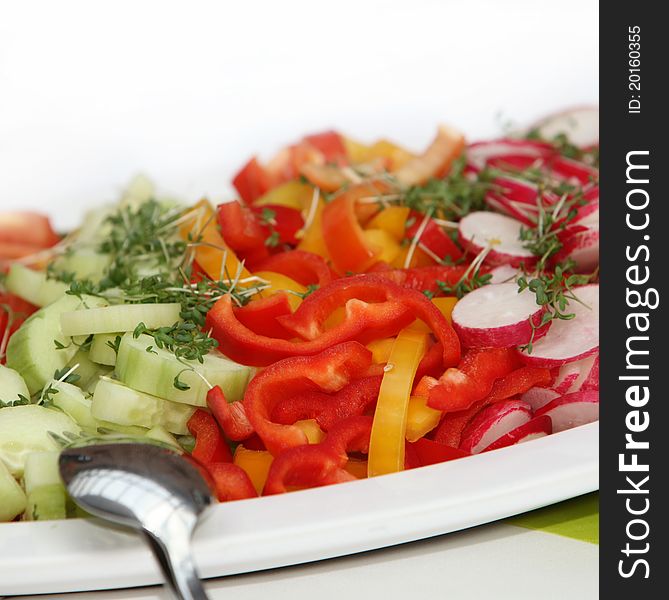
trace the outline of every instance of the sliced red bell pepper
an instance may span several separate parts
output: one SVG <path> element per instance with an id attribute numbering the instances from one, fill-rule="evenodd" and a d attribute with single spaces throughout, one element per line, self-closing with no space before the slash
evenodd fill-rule
<path id="1" fill-rule="evenodd" d="M 436 430 L 434 431 L 433 438 L 435 442 L 454 448 L 459 448 L 463 430 L 472 418 L 481 410 L 491 402 L 487 397 L 476 402 L 468 409 L 445 414 Z"/>
<path id="2" fill-rule="evenodd" d="M 228 246 L 242 258 L 252 254 L 255 261 L 269 255 L 269 251 L 265 244 L 266 234 L 258 219 L 250 209 L 239 202 L 226 202 L 217 206 L 218 221 L 222 237 Z"/>
<path id="3" fill-rule="evenodd" d="M 212 415 L 201 409 L 197 409 L 189 419 L 187 425 L 189 431 L 195 438 L 195 446 L 191 454 L 193 458 L 206 467 L 215 462 L 232 462 L 232 455 L 230 449 L 222 436 L 221 431 L 216 421 Z"/>
<path id="4" fill-rule="evenodd" d="M 444 266 L 436 265 L 435 266 L 417 267 L 405 269 L 396 269 L 381 271 L 376 274 L 395 283 L 421 292 L 426 291 L 430 292 L 436 295 L 443 294 L 437 282 L 442 281 L 452 286 L 458 283 L 462 278 L 468 267 L 467 265 Z M 484 274 L 487 270 L 481 269 L 479 273 Z"/>
<path id="5" fill-rule="evenodd" d="M 371 364 L 372 356 L 370 351 L 357 342 L 347 342 L 329 348 L 314 356 L 298 356 L 278 361 L 256 375 L 250 382 L 245 394 L 244 401 L 245 412 L 251 424 L 269 451 L 276 457 L 283 449 L 308 443 L 307 438 L 301 430 L 293 425 L 282 425 L 271 421 L 272 412 L 281 398 L 313 390 L 333 393 L 341 389 L 352 380 L 361 377 Z"/>
<path id="6" fill-rule="evenodd" d="M 491 348 L 489 349 L 471 349 L 466 352 L 457 368 L 447 369 L 434 386 L 429 390 L 428 406 L 443 411 L 452 412 L 467 409 L 475 402 L 484 398 L 491 392 L 494 382 L 498 379 L 507 375 L 520 366 L 519 360 L 514 349 L 510 348 Z"/>
<path id="7" fill-rule="evenodd" d="M 435 464 L 469 456 L 470 454 L 460 449 L 443 444 L 437 442 L 426 438 L 421 438 L 415 442 L 408 444 L 414 451 L 421 466 L 425 466 Z"/>
<path id="8" fill-rule="evenodd" d="M 239 500 L 257 497 L 258 495 L 247 473 L 240 467 L 229 462 L 216 462 L 207 464 L 206 468 L 213 481 L 217 498 L 221 502 Z"/>
<path id="9" fill-rule="evenodd" d="M 268 297 L 256 300 L 242 307 L 233 307 L 234 315 L 240 323 L 256 334 L 273 338 L 288 339 L 295 336 L 276 319 L 293 313 L 288 296 L 285 292 L 280 292 Z"/>
<path id="10" fill-rule="evenodd" d="M 344 165 L 348 163 L 348 157 L 346 148 L 342 136 L 335 131 L 331 130 L 320 133 L 312 134 L 304 137 L 304 142 L 319 151 L 323 156 L 326 162 L 340 165 Z"/>
<path id="11" fill-rule="evenodd" d="M 243 402 L 228 403 L 223 392 L 219 386 L 215 386 L 207 393 L 207 404 L 213 415 L 216 420 L 228 439 L 235 441 L 241 441 L 246 440 L 254 434 L 254 430 L 246 414 Z"/>
<path id="12" fill-rule="evenodd" d="M 289 207 L 281 205 L 264 205 L 261 207 L 251 207 L 251 210 L 259 221 L 264 231 L 264 238 L 266 241 L 273 232 L 277 233 L 277 243 L 282 244 L 297 245 L 299 241 L 296 237 L 296 233 L 301 230 L 304 225 L 304 221 L 299 210 Z"/>
<path id="13" fill-rule="evenodd" d="M 404 457 L 404 470 L 414 469 L 422 466 L 421 462 L 419 458 L 418 454 L 412 444 L 408 442 L 405 442 Z"/>
<path id="14" fill-rule="evenodd" d="M 262 495 L 270 495 L 288 492 L 290 487 L 316 487 L 348 481 L 357 480 L 354 476 L 348 473 L 342 466 L 342 460 L 332 449 L 322 444 L 295 446 L 283 451 L 273 460 Z"/>
<path id="15" fill-rule="evenodd" d="M 7 247 L 14 244 L 35 250 L 51 247 L 57 243 L 60 239 L 53 229 L 49 218 L 45 215 L 38 213 L 26 211 L 9 211 L 0 213 L 0 242 Z"/>
<path id="16" fill-rule="evenodd" d="M 443 346 L 440 341 L 431 345 L 419 364 L 415 376 L 414 381 L 418 383 L 424 376 L 437 377 L 443 373 Z"/>
<path id="17" fill-rule="evenodd" d="M 339 421 L 329 432 L 322 444 L 330 448 L 337 455 L 341 457 L 342 461 L 342 468 L 348 460 L 348 452 L 356 452 L 364 454 L 368 454 L 373 418 L 370 416 L 351 416 Z"/>
<path id="18" fill-rule="evenodd" d="M 433 219 L 429 219 L 426 226 L 421 235 L 419 242 L 442 260 L 449 256 L 453 261 L 458 260 L 462 257 L 462 251 L 458 246 L 442 228 Z M 411 242 L 417 234 L 422 224 L 425 215 L 412 210 L 411 216 L 415 222 L 405 230 L 405 239 Z"/>
<path id="19" fill-rule="evenodd" d="M 291 250 L 270 256 L 256 266 L 257 270 L 262 271 L 271 271 L 280 273 L 287 276 L 301 284 L 306 286 L 315 284 L 319 286 L 326 286 L 333 278 L 333 273 L 323 258 L 317 254 L 301 250 Z"/>
<path id="20" fill-rule="evenodd" d="M 252 157 L 234 177 L 232 183 L 235 188 L 244 202 L 250 204 L 263 195 L 271 188 L 271 178 L 266 169 L 261 166 L 256 157 Z"/>
<path id="21" fill-rule="evenodd" d="M 510 398 L 516 395 L 521 394 L 536 386 L 549 386 L 553 378 L 549 369 L 526 366 L 515 370 L 503 377 L 495 381 L 489 396 L 490 402 Z"/>

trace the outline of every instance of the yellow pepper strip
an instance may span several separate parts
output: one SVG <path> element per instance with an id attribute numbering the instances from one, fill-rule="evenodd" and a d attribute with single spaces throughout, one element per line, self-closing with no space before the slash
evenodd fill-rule
<path id="1" fill-rule="evenodd" d="M 368 229 L 363 231 L 364 237 L 369 247 L 374 250 L 379 260 L 390 264 L 400 253 L 401 247 L 391 234 L 382 229 Z"/>
<path id="2" fill-rule="evenodd" d="M 180 228 L 180 237 L 186 241 L 200 242 L 204 245 L 194 246 L 195 260 L 211 279 L 220 280 L 222 272 L 224 279 L 228 275 L 233 278 L 237 275 L 241 263 L 233 251 L 228 248 L 218 230 L 215 211 L 207 200 L 203 199 L 194 206 L 194 211 L 199 211 L 199 216 L 184 223 Z M 242 266 L 240 278 L 250 277 L 250 273 Z"/>
<path id="3" fill-rule="evenodd" d="M 363 479 L 367 478 L 368 465 L 367 461 L 353 459 L 349 459 L 344 468 L 350 474 L 359 479 Z"/>
<path id="4" fill-rule="evenodd" d="M 388 233 L 398 242 L 402 242 L 405 236 L 406 222 L 408 218 L 410 211 L 409 207 L 401 206 L 390 206 L 377 213 L 368 224 L 368 228 L 381 229 Z"/>
<path id="5" fill-rule="evenodd" d="M 379 158 L 388 159 L 390 163 L 389 168 L 390 170 L 394 170 L 398 169 L 415 157 L 415 155 L 401 147 L 387 140 L 382 139 L 373 144 L 369 149 L 370 159 Z"/>
<path id="6" fill-rule="evenodd" d="M 294 180 L 279 185 L 268 192 L 254 202 L 254 206 L 278 205 L 296 209 L 301 211 L 308 209 L 313 195 L 313 186 Z"/>
<path id="7" fill-rule="evenodd" d="M 371 160 L 371 154 L 370 147 L 347 137 L 343 137 L 344 145 L 346 149 L 347 155 L 351 163 L 358 164 L 368 162 Z"/>
<path id="8" fill-rule="evenodd" d="M 311 223 L 307 225 L 302 235 L 301 241 L 298 243 L 297 249 L 311 252 L 319 255 L 327 260 L 329 256 L 322 232 L 322 214 L 325 207 L 325 201 L 319 197 L 314 217 Z"/>
<path id="9" fill-rule="evenodd" d="M 442 411 L 436 410 L 427 406 L 427 398 L 420 396 L 412 396 L 409 401 L 407 418 L 406 433 L 406 440 L 410 442 L 414 442 L 421 438 L 436 427 L 439 423 L 442 415 Z"/>
<path id="10" fill-rule="evenodd" d="M 458 300 L 456 297 L 447 296 L 449 297 L 441 297 L 433 298 L 432 302 L 441 312 L 449 323 L 452 323 L 452 312 Z M 424 322 L 417 320 L 408 327 L 416 331 L 430 332 L 429 328 Z"/>
<path id="11" fill-rule="evenodd" d="M 394 344 L 382 381 L 372 427 L 368 460 L 368 475 L 373 476 L 402 471 L 404 466 L 407 413 L 411 390 L 418 365 L 426 351 L 428 340 L 427 334 L 406 328 L 399 333 Z"/>
<path id="12" fill-rule="evenodd" d="M 395 341 L 394 337 L 389 338 L 379 339 L 371 342 L 366 346 L 372 353 L 372 359 L 374 363 L 387 363 L 389 359 L 391 351 Z"/>
<path id="13" fill-rule="evenodd" d="M 317 444 L 323 441 L 325 434 L 321 429 L 317 422 L 313 419 L 308 419 L 295 422 L 295 424 L 307 437 L 309 444 Z"/>
<path id="14" fill-rule="evenodd" d="M 416 248 L 410 263 L 408 267 L 412 268 L 414 267 L 431 266 L 436 264 L 435 261 L 420 248 Z M 399 255 L 392 261 L 392 266 L 396 268 L 404 268 L 407 255 L 409 251 L 409 245 L 402 247 Z"/>
<path id="15" fill-rule="evenodd" d="M 266 297 L 280 291 L 288 291 L 287 297 L 290 305 L 293 311 L 302 303 L 302 298 L 295 293 L 303 294 L 307 292 L 307 288 L 290 278 L 282 274 L 269 271 L 258 271 L 253 274 L 261 278 L 269 283 L 271 287 L 263 290 L 262 297 Z M 256 295 L 260 298 L 261 294 Z"/>
<path id="16" fill-rule="evenodd" d="M 233 463 L 241 468 L 246 472 L 258 494 L 260 495 L 263 489 L 274 457 L 267 451 L 262 451 L 248 450 L 241 444 L 237 446 L 234 454 Z"/>

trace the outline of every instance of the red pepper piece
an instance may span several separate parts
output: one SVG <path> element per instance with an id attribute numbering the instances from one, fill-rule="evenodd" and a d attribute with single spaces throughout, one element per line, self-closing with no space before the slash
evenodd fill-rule
<path id="1" fill-rule="evenodd" d="M 420 238 L 419 243 L 441 259 L 448 257 L 455 261 L 462 257 L 462 251 L 454 241 L 449 236 L 433 219 L 429 219 L 425 228 Z M 407 240 L 412 241 L 418 232 L 424 218 L 422 214 L 412 211 L 409 216 L 414 218 L 414 223 L 406 229 L 405 236 Z"/>
<path id="2" fill-rule="evenodd" d="M 428 291 L 436 295 L 443 294 L 436 281 L 442 281 L 451 286 L 457 284 L 461 279 L 465 273 L 468 267 L 467 265 L 453 265 L 449 266 L 435 265 L 436 266 L 418 267 L 407 269 L 395 269 L 377 272 L 376 275 L 387 279 L 396 284 L 422 292 Z M 481 268 L 480 273 L 483 274 L 487 271 Z"/>
<path id="3" fill-rule="evenodd" d="M 321 444 L 315 445 L 304 445 L 287 449 L 276 456 L 270 468 L 267 480 L 262 495 L 269 495 L 288 492 L 290 487 L 316 487 L 348 481 L 357 480 L 341 467 L 342 462 L 340 457 L 330 448 Z"/>
<path id="4" fill-rule="evenodd" d="M 337 392 L 352 380 L 361 376 L 371 364 L 372 354 L 368 349 L 356 342 L 347 342 L 327 349 L 315 356 L 299 356 L 285 359 L 271 365 L 252 379 L 245 393 L 244 405 L 249 421 L 270 452 L 276 457 L 283 449 L 308 443 L 305 434 L 295 425 L 282 425 L 271 421 L 271 415 L 280 398 L 298 394 L 310 390 L 330 392 Z"/>
<path id="5" fill-rule="evenodd" d="M 443 346 L 440 342 L 436 342 L 430 346 L 430 347 L 419 363 L 414 379 L 415 382 L 420 382 L 424 376 L 437 377 L 443 373 Z"/>
<path id="6" fill-rule="evenodd" d="M 225 243 L 239 256 L 252 255 L 255 261 L 270 255 L 265 244 L 266 234 L 257 218 L 250 209 L 238 202 L 228 202 L 218 205 L 217 210 L 219 226 Z"/>
<path id="7" fill-rule="evenodd" d="M 454 448 L 459 448 L 463 430 L 472 418 L 481 410 L 491 402 L 487 397 L 476 402 L 468 409 L 460 411 L 447 413 L 444 417 L 434 433 L 433 438 L 435 442 Z"/>
<path id="8" fill-rule="evenodd" d="M 425 438 L 421 438 L 415 442 L 408 444 L 414 451 L 421 466 L 425 466 L 435 464 L 469 456 L 470 454 L 458 448 L 436 442 Z"/>
<path id="9" fill-rule="evenodd" d="M 262 167 L 255 157 L 252 157 L 234 177 L 232 183 L 235 188 L 244 202 L 251 204 L 267 192 L 271 187 L 270 177 L 266 170 Z"/>
<path id="10" fill-rule="evenodd" d="M 489 396 L 490 402 L 509 398 L 516 395 L 521 394 L 536 386 L 549 386 L 553 378 L 549 369 L 524 366 L 495 381 Z"/>
<path id="11" fill-rule="evenodd" d="M 304 142 L 319 151 L 323 156 L 326 163 L 333 163 L 342 166 L 348 164 L 348 160 L 347 151 L 342 138 L 340 134 L 333 130 L 329 130 L 324 132 L 310 135 L 304 137 Z"/>
<path id="12" fill-rule="evenodd" d="M 187 425 L 189 431 L 195 438 L 195 446 L 191 454 L 193 458 L 206 467 L 211 463 L 218 462 L 232 462 L 232 454 L 222 435 L 217 423 L 213 416 L 207 412 L 201 409 L 197 409 L 189 419 Z"/>
<path id="13" fill-rule="evenodd" d="M 422 465 L 417 452 L 411 443 L 405 441 L 405 450 L 404 469 L 407 470 L 417 468 Z"/>
<path id="14" fill-rule="evenodd" d="M 334 310 L 346 305 L 347 313 L 346 321 L 352 320 L 354 307 L 362 309 L 361 303 L 374 303 L 365 305 L 365 311 L 380 317 L 384 306 L 399 303 L 404 306 L 412 317 L 424 321 L 443 346 L 443 366 L 454 366 L 460 360 L 460 342 L 451 325 L 435 305 L 421 292 L 398 285 L 387 280 L 383 274 L 366 274 L 336 280 L 310 294 L 292 315 L 280 318 L 281 323 L 303 339 L 311 340 L 323 337 L 325 323 Z M 398 330 L 387 326 L 372 330 L 367 341 L 397 334 Z M 364 340 L 358 337 L 359 342 Z"/>
<path id="15" fill-rule="evenodd" d="M 373 419 L 371 416 L 352 416 L 339 421 L 329 432 L 322 445 L 330 448 L 336 455 L 340 456 L 342 463 L 341 467 L 348 461 L 348 452 L 368 453 Z"/>
<path id="16" fill-rule="evenodd" d="M 237 465 L 226 462 L 216 462 L 207 465 L 207 470 L 213 481 L 217 497 L 220 502 L 239 500 L 257 497 L 257 493 L 247 473 Z"/>
<path id="17" fill-rule="evenodd" d="M 429 390 L 428 406 L 435 409 L 450 412 L 467 409 L 475 402 L 488 396 L 496 380 L 507 375 L 512 371 L 520 366 L 515 350 L 508 348 L 491 348 L 489 349 L 471 349 L 467 351 L 457 368 L 447 369 L 434 386 Z"/>
<path id="18" fill-rule="evenodd" d="M 278 243 L 283 244 L 297 245 L 299 241 L 295 236 L 298 231 L 304 226 L 304 221 L 299 211 L 293 208 L 281 205 L 265 205 L 261 207 L 251 207 L 252 212 L 260 220 L 264 233 L 264 239 L 267 239 L 274 230 L 278 235 Z M 272 211 L 272 217 L 268 219 L 267 224 L 263 223 L 267 211 Z"/>
<path id="19" fill-rule="evenodd" d="M 207 404 L 213 415 L 228 439 L 235 441 L 240 441 L 245 440 L 255 433 L 253 427 L 249 421 L 242 402 L 228 403 L 223 392 L 219 386 L 215 386 L 207 393 Z"/>
<path id="20" fill-rule="evenodd" d="M 288 339 L 294 337 L 292 333 L 285 328 L 276 318 L 291 314 L 293 313 L 286 293 L 280 292 L 273 295 L 267 298 L 263 298 L 250 303 L 242 307 L 233 307 L 234 315 L 240 323 L 256 334 L 273 338 Z"/>
<path id="21" fill-rule="evenodd" d="M 313 253 L 301 250 L 293 250 L 272 255 L 264 260 L 256 266 L 256 270 L 277 272 L 287 276 L 305 286 L 315 284 L 321 287 L 327 285 L 333 278 L 333 274 L 326 262 L 321 256 Z"/>
<path id="22" fill-rule="evenodd" d="M 376 337 L 390 337 L 414 320 L 410 310 L 401 302 L 387 302 L 380 304 L 366 304 L 362 302 L 348 303 L 346 320 L 340 324 L 325 332 L 316 339 L 304 342 L 297 342 L 269 337 L 257 334 L 244 325 L 235 317 L 230 296 L 226 295 L 215 303 L 206 318 L 206 328 L 211 331 L 212 337 L 218 341 L 220 350 L 231 359 L 252 366 L 264 366 L 288 357 L 314 355 L 340 343 L 356 340 L 366 343 Z"/>

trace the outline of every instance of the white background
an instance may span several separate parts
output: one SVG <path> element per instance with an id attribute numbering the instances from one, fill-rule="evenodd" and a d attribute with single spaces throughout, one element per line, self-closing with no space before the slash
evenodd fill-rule
<path id="1" fill-rule="evenodd" d="M 228 195 L 230 174 L 257 150 L 265 157 L 303 133 L 333 127 L 364 140 L 386 135 L 419 150 L 428 143 L 438 122 L 447 122 L 463 129 L 472 138 L 496 134 L 502 121 L 527 122 L 556 108 L 598 101 L 598 10 L 596 0 L 550 2 L 490 0 L 434 1 L 188 1 L 0 1 L 0 207 L 47 207 L 61 227 L 74 225 L 82 206 L 113 199 L 134 172 L 145 171 L 166 190 L 193 200 L 205 193 L 217 200 Z"/>

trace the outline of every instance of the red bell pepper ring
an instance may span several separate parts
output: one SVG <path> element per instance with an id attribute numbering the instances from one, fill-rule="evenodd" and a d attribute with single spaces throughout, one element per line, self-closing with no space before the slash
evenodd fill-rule
<path id="1" fill-rule="evenodd" d="M 217 498 L 221 502 L 239 500 L 257 497 L 258 495 L 247 473 L 241 468 L 233 463 L 225 462 L 209 463 L 206 468 L 213 482 Z"/>
<path id="2" fill-rule="evenodd" d="M 245 440 L 254 434 L 254 430 L 247 416 L 242 402 L 228 403 L 223 392 L 219 386 L 215 386 L 207 393 L 207 404 L 213 415 L 228 439 L 235 441 L 241 441 Z"/>
<path id="3" fill-rule="evenodd" d="M 523 393 L 536 386 L 540 386 L 545 387 L 551 384 L 553 378 L 550 370 L 545 368 L 539 368 L 527 366 L 515 370 L 503 377 L 499 379 L 494 383 L 489 396 L 490 402 L 509 398 Z"/>
<path id="4" fill-rule="evenodd" d="M 235 188 L 244 202 L 250 204 L 265 194 L 272 187 L 271 182 L 271 178 L 267 171 L 262 167 L 255 157 L 252 157 L 234 177 L 232 183 Z"/>
<path id="5" fill-rule="evenodd" d="M 443 372 L 443 346 L 440 342 L 436 342 L 430 346 L 430 347 L 419 363 L 414 379 L 415 382 L 420 382 L 424 376 L 437 377 Z"/>
<path id="6" fill-rule="evenodd" d="M 419 243 L 441 259 L 448 257 L 455 261 L 462 257 L 462 251 L 459 247 L 442 228 L 433 219 L 429 219 L 425 228 L 420 238 Z M 406 229 L 405 238 L 411 242 L 418 232 L 425 216 L 413 210 L 409 217 L 413 217 L 414 223 Z"/>
<path id="7" fill-rule="evenodd" d="M 345 321 L 320 335 L 317 339 L 304 342 L 298 342 L 269 337 L 257 334 L 240 322 L 235 316 L 230 296 L 226 295 L 217 301 L 207 315 L 206 326 L 213 338 L 217 340 L 221 351 L 232 360 L 251 366 L 265 366 L 287 357 L 315 355 L 337 344 L 355 340 L 365 343 L 376 337 L 388 337 L 395 334 L 414 320 L 410 311 L 402 302 L 387 302 L 380 304 L 367 304 L 358 301 L 349 303 L 347 307 L 347 317 Z"/>
<path id="8" fill-rule="evenodd" d="M 342 166 L 348 164 L 348 157 L 346 148 L 341 135 L 335 131 L 331 130 L 320 133 L 309 135 L 304 137 L 304 142 L 319 151 L 323 156 L 326 163 L 336 164 Z"/>
<path id="9" fill-rule="evenodd" d="M 405 450 L 404 469 L 407 470 L 413 469 L 422 466 L 421 462 L 417 453 L 411 443 L 405 441 Z"/>
<path id="10" fill-rule="evenodd" d="M 429 328 L 443 347 L 443 364 L 448 367 L 457 364 L 460 358 L 460 342 L 451 325 L 435 305 L 421 292 L 398 285 L 386 279 L 384 273 L 353 276 L 336 280 L 325 287 L 317 290 L 307 297 L 293 314 L 279 319 L 284 326 L 302 338 L 308 340 L 322 339 L 326 335 L 336 329 L 324 330 L 325 323 L 335 309 L 345 305 L 347 314 L 346 322 L 355 318 L 355 313 L 361 311 L 375 315 L 380 322 L 378 328 L 367 328 L 372 330 L 368 341 L 384 337 L 390 337 L 399 333 L 391 322 L 382 326 L 383 320 L 378 318 L 387 307 L 398 303 L 405 307 L 412 321 L 420 318 Z M 360 337 L 356 337 L 360 341 L 364 340 Z"/>
<path id="11" fill-rule="evenodd" d="M 305 286 L 316 284 L 321 287 L 327 285 L 333 278 L 333 274 L 330 268 L 322 257 L 313 253 L 301 250 L 291 250 L 270 256 L 256 266 L 256 270 L 278 272 Z"/>
<path id="12" fill-rule="evenodd" d="M 396 284 L 422 292 L 427 291 L 437 295 L 444 295 L 437 282 L 440 281 L 452 286 L 457 284 L 463 277 L 469 265 L 436 265 L 434 266 L 409 268 L 407 269 L 396 269 L 380 271 L 375 274 Z M 482 275 L 488 271 L 484 268 L 479 271 Z"/>
<path id="13" fill-rule="evenodd" d="M 452 446 L 446 445 L 426 438 L 422 438 L 414 442 L 408 444 L 414 452 L 421 466 L 425 466 L 445 462 L 456 459 L 465 457 L 471 455 L 469 453 Z"/>
<path id="14" fill-rule="evenodd" d="M 201 409 L 197 409 L 190 418 L 187 423 L 188 430 L 195 438 L 195 445 L 191 455 L 193 458 L 206 467 L 212 463 L 221 462 L 232 462 L 232 455 L 230 449 L 222 436 L 221 431 L 216 421 L 212 415 Z"/>
<path id="15" fill-rule="evenodd" d="M 299 241 L 296 237 L 296 233 L 301 230 L 304 225 L 304 221 L 300 212 L 294 208 L 281 205 L 265 205 L 261 207 L 251 207 L 252 212 L 260 222 L 264 232 L 264 239 L 268 239 L 274 230 L 278 236 L 278 244 L 298 245 Z"/>
<path id="16" fill-rule="evenodd" d="M 291 487 L 317 487 L 355 480 L 357 479 L 342 468 L 342 460 L 332 449 L 322 444 L 303 445 L 287 449 L 275 457 L 270 468 L 265 486 L 263 490 L 263 495 L 270 495 L 289 492 Z"/>
<path id="17" fill-rule="evenodd" d="M 284 449 L 308 443 L 305 433 L 294 425 L 282 425 L 271 421 L 271 415 L 280 398 L 312 390 L 330 392 L 338 391 L 351 381 L 363 375 L 372 361 L 372 353 L 358 342 L 347 342 L 329 348 L 314 356 L 300 356 L 284 359 L 273 364 L 262 371 L 251 380 L 245 394 L 244 401 L 245 412 L 252 426 L 270 452 L 276 457 Z"/>
<path id="18" fill-rule="evenodd" d="M 227 245 L 241 257 L 251 253 L 256 260 L 268 256 L 269 252 L 265 244 L 266 234 L 258 219 L 250 209 L 239 202 L 229 202 L 218 205 L 217 209 L 218 221 L 222 237 Z"/>
<path id="19" fill-rule="evenodd" d="M 267 298 L 263 298 L 250 303 L 242 307 L 233 307 L 234 315 L 240 323 L 256 334 L 273 338 L 288 339 L 295 336 L 276 319 L 293 313 L 286 292 L 279 292 Z"/>
<path id="20" fill-rule="evenodd" d="M 342 459 L 342 467 L 348 460 L 348 453 L 352 452 L 356 452 L 364 454 L 368 454 L 373 418 L 370 416 L 352 416 L 339 421 L 329 432 L 322 445 L 328 447 L 337 455 Z"/>
<path id="21" fill-rule="evenodd" d="M 428 402 L 429 407 L 447 412 L 453 412 L 467 409 L 475 402 L 484 398 L 489 395 L 496 380 L 507 375 L 520 366 L 515 350 L 511 348 L 491 348 L 487 349 L 471 349 L 466 352 L 457 368 L 450 368 L 440 377 L 429 391 Z"/>

